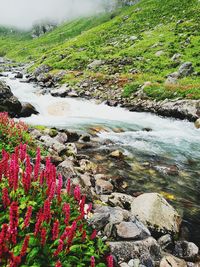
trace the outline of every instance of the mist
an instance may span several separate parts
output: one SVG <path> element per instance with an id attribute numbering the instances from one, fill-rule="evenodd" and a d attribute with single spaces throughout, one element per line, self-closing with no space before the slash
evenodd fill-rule
<path id="1" fill-rule="evenodd" d="M 0 25 L 7 26 L 14 26 L 22 29 L 26 29 L 31 28 L 33 24 L 43 21 L 48 20 L 56 22 L 60 22 L 71 19 L 81 16 L 85 16 L 95 14 L 102 12 L 105 8 L 114 4 L 115 0 L 0 0 L 0 7 L 1 11 L 0 18 Z"/>

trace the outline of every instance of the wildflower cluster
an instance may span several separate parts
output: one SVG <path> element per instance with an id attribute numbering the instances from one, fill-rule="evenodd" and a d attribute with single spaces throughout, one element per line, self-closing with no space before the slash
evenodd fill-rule
<path id="1" fill-rule="evenodd" d="M 87 266 L 105 267 L 107 262 L 109 267 L 113 267 L 113 261 L 112 256 L 108 256 L 105 260 L 106 247 L 97 234 L 87 222 L 87 217 L 92 207 L 91 205 L 86 205 L 86 197 L 82 195 L 79 187 L 72 188 L 70 179 L 67 180 L 65 188 L 63 187 L 64 183 L 61 175 L 56 173 L 56 168 L 47 157 L 45 166 L 41 168 L 41 162 L 40 149 L 37 149 L 35 164 L 33 164 L 31 159 L 27 152 L 27 146 L 22 144 L 15 148 L 14 152 L 11 156 L 3 149 L 0 164 L 0 262 L 0 266 L 8 267 L 27 266 L 44 266 L 49 267 L 54 266 L 61 267 L 80 266 Z"/>
<path id="2" fill-rule="evenodd" d="M 27 134 L 28 127 L 27 126 L 27 125 L 20 121 L 21 122 L 15 122 L 14 119 L 9 118 L 8 113 L 4 112 L 1 112 L 0 115 L 0 149 L 6 149 L 6 151 L 13 152 L 14 152 L 14 148 L 21 142 L 24 141 L 28 141 L 29 137 Z"/>

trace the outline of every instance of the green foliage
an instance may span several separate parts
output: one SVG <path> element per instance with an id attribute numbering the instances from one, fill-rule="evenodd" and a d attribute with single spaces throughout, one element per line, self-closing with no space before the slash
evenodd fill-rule
<path id="1" fill-rule="evenodd" d="M 135 82 L 131 83 L 130 83 L 126 85 L 125 84 L 124 90 L 122 94 L 124 97 L 129 97 L 138 90 L 141 85 L 139 83 Z"/>

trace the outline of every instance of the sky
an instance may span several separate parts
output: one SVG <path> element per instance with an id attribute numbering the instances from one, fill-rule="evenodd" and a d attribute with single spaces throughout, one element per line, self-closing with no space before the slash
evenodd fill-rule
<path id="1" fill-rule="evenodd" d="M 110 3 L 116 0 L 0 0 L 0 25 L 9 26 L 15 26 L 19 28 L 29 29 L 31 26 L 39 21 L 44 20 L 60 21 L 73 18 L 80 16 L 94 14 L 102 10 L 104 5 L 106 1 Z"/>

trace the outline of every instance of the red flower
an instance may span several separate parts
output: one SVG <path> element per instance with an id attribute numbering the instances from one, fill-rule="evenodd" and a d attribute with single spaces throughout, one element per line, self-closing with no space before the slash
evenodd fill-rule
<path id="1" fill-rule="evenodd" d="M 81 197 L 81 194 L 80 187 L 77 185 L 74 190 L 74 199 L 78 201 L 80 201 Z"/>
<path id="2" fill-rule="evenodd" d="M 43 247 L 46 243 L 46 237 L 47 233 L 46 228 L 43 227 L 41 230 L 41 244 Z"/>
<path id="3" fill-rule="evenodd" d="M 56 220 L 53 225 L 52 234 L 52 240 L 56 240 L 58 238 L 59 232 L 59 222 L 60 221 Z"/>
<path id="4" fill-rule="evenodd" d="M 27 227 L 25 228 L 29 227 L 30 221 L 32 214 L 32 206 L 29 206 L 26 213 L 24 223 L 24 227 Z"/>
<path id="5" fill-rule="evenodd" d="M 44 206 L 44 211 L 43 212 L 44 216 L 44 220 L 47 222 L 49 222 L 51 219 L 51 205 L 49 199 L 47 199 L 46 201 L 45 199 Z"/>
<path id="6" fill-rule="evenodd" d="M 93 255 L 91 258 L 91 262 L 90 266 L 93 267 L 95 267 L 95 259 Z"/>
<path id="7" fill-rule="evenodd" d="M 62 176 L 60 173 L 58 176 L 58 181 L 57 192 L 57 196 L 59 203 L 61 200 L 61 190 L 63 185 L 63 181 Z"/>
<path id="8" fill-rule="evenodd" d="M 9 231 L 11 235 L 12 241 L 15 245 L 16 243 L 17 234 L 18 220 L 19 215 L 18 212 L 18 203 L 16 202 L 12 202 L 11 207 L 10 205 L 9 220 Z"/>
<path id="9" fill-rule="evenodd" d="M 114 264 L 113 257 L 114 256 L 110 255 L 107 257 L 107 261 L 108 267 L 114 267 Z"/>
<path id="10" fill-rule="evenodd" d="M 34 180 L 36 181 L 38 179 L 39 173 L 40 168 L 41 158 L 40 148 L 37 148 L 36 158 L 36 162 L 34 168 Z"/>
<path id="11" fill-rule="evenodd" d="M 65 217 L 64 221 L 66 225 L 69 223 L 70 215 L 70 205 L 68 203 L 64 203 L 63 206 L 63 211 L 65 215 Z"/>
<path id="12" fill-rule="evenodd" d="M 35 236 L 39 233 L 41 225 L 44 219 L 44 217 L 41 209 L 37 214 L 36 218 L 37 216 L 37 221 L 36 221 L 34 234 Z"/>
<path id="13" fill-rule="evenodd" d="M 3 188 L 2 191 L 2 199 L 4 208 L 8 207 L 10 205 L 10 201 L 9 197 L 8 190 L 7 188 Z"/>
<path id="14" fill-rule="evenodd" d="M 62 265 L 60 261 L 58 260 L 56 263 L 55 267 L 62 267 Z"/>
<path id="15" fill-rule="evenodd" d="M 29 243 L 30 236 L 28 235 L 27 235 L 24 240 L 24 241 L 21 251 L 20 256 L 22 257 L 26 255 L 27 250 Z"/>
<path id="16" fill-rule="evenodd" d="M 86 238 L 87 234 L 85 230 L 84 229 L 82 236 L 82 242 L 84 242 Z"/>
<path id="17" fill-rule="evenodd" d="M 64 243 L 61 238 L 60 240 L 59 238 L 59 244 L 55 252 L 54 251 L 54 256 L 58 256 L 60 252 L 61 253 L 63 251 Z"/>
<path id="18" fill-rule="evenodd" d="M 96 229 L 94 229 L 90 237 L 91 240 L 95 239 L 97 235 L 97 233 Z"/>
<path id="19" fill-rule="evenodd" d="M 71 187 L 71 180 L 72 179 L 68 178 L 66 188 L 68 195 L 70 195 Z"/>

